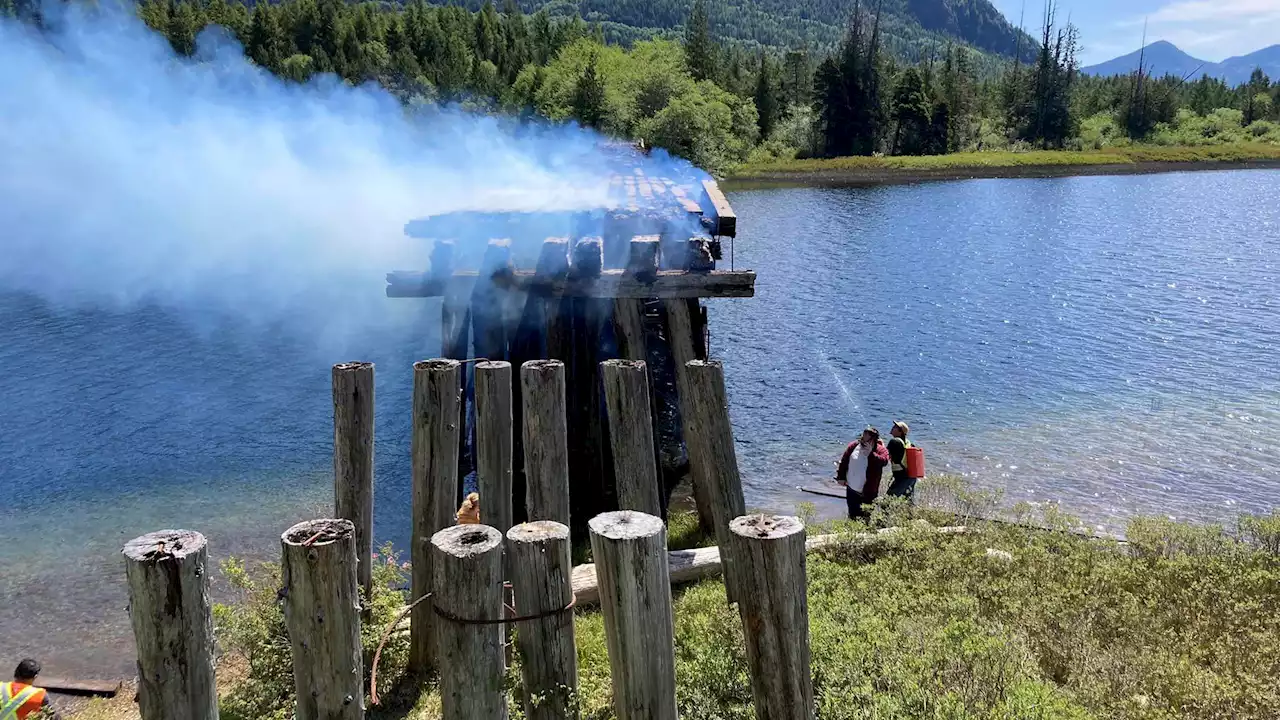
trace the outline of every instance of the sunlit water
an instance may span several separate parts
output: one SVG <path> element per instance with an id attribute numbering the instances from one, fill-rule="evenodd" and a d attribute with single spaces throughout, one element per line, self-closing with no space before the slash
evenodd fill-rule
<path id="1" fill-rule="evenodd" d="M 1092 523 L 1115 530 L 1134 512 L 1218 521 L 1274 506 L 1280 490 L 1280 372 L 1274 355 L 1280 335 L 1277 246 L 1280 241 L 1280 172 L 1258 171 L 1120 177 L 979 181 L 852 190 L 794 189 L 733 192 L 740 219 L 733 264 L 759 271 L 756 299 L 711 302 L 712 351 L 725 362 L 749 504 L 789 509 L 805 498 L 838 513 L 840 503 L 798 494 L 794 487 L 829 478 L 837 452 L 864 425 L 908 419 L 932 470 L 964 473 L 980 486 L 1004 489 L 1008 500 L 1057 501 Z M 283 528 L 326 511 L 331 495 L 331 363 L 356 358 L 378 363 L 376 535 L 404 547 L 408 538 L 408 428 L 412 361 L 436 354 L 438 301 L 389 300 L 376 319 L 337 341 L 285 326 L 267 329 L 191 322 L 161 307 L 119 310 L 57 308 L 13 294 L 0 296 L 0 479 L 7 491 L 0 524 L 0 661 L 38 653 L 51 673 L 108 676 L 131 671 L 120 546 L 132 536 L 164 527 L 190 527 L 208 535 L 214 556 L 274 557 Z"/>

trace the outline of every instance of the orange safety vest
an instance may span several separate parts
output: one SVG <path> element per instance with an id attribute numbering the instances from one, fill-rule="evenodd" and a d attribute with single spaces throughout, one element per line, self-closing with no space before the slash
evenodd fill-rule
<path id="1" fill-rule="evenodd" d="M 16 682 L 8 682 L 0 685 L 0 720 L 23 720 L 43 707 L 47 693 L 44 689 Z"/>

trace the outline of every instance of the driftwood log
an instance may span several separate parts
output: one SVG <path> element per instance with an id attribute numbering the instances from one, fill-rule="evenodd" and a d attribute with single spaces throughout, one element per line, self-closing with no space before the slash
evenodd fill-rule
<path id="1" fill-rule="evenodd" d="M 665 526 L 659 517 L 632 511 L 602 513 L 588 522 L 600 593 L 600 603 L 604 620 L 613 687 L 615 712 L 619 720 L 674 720 L 678 718 L 675 683 L 674 632 Z"/>
<path id="2" fill-rule="evenodd" d="M 559 720 L 576 716 L 572 709 L 578 686 L 578 675 L 573 613 L 569 606 L 573 601 L 570 529 L 565 524 L 549 521 L 536 521 L 515 526 L 507 534 L 507 553 L 515 601 L 516 616 L 526 618 L 519 623 L 516 638 L 520 655 L 525 694 L 522 701 L 528 720 Z"/>
<path id="3" fill-rule="evenodd" d="M 370 596 L 372 585 L 372 542 L 375 432 L 374 423 L 375 394 L 374 387 L 374 363 L 350 362 L 334 365 L 332 369 L 334 440 L 333 456 L 335 491 L 335 517 L 350 520 L 354 525 L 359 581 L 366 598 Z"/>
<path id="4" fill-rule="evenodd" d="M 138 706 L 142 720 L 218 720 L 218 704 L 214 665 L 214 640 L 209 591 L 209 573 L 206 540 L 200 533 L 184 530 L 162 530 L 136 538 L 124 546 L 129 594 L 129 613 L 136 643 L 138 672 Z"/>
<path id="5" fill-rule="evenodd" d="M 355 526 L 346 519 L 320 519 L 296 524 L 282 534 L 282 576 L 284 588 L 283 612 L 291 646 L 296 698 L 295 720 L 362 720 L 364 716 L 363 661 Z"/>
<path id="6" fill-rule="evenodd" d="M 732 542 L 736 545 L 733 555 L 739 593 L 737 601 L 743 627 L 757 720 L 814 720 L 815 712 L 811 671 L 807 593 L 805 527 L 798 517 L 763 515 L 740 516 L 731 522 Z"/>
<path id="7" fill-rule="evenodd" d="M 438 617 L 437 647 L 440 659 L 440 688 L 443 716 L 452 720 L 506 720 L 509 711 L 504 687 L 505 661 L 501 624 L 503 609 L 502 533 L 486 525 L 459 525 L 439 531 L 431 539 L 433 559 L 434 595 L 428 606 Z"/>

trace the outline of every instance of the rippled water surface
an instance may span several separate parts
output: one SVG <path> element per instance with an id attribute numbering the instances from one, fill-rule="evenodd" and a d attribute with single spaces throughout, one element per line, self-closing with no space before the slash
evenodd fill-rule
<path id="1" fill-rule="evenodd" d="M 1114 529 L 1135 512 L 1222 521 L 1241 511 L 1268 510 L 1280 499 L 1280 323 L 1277 272 L 1280 238 L 1280 171 L 1257 171 L 1039 180 L 993 180 L 863 189 L 752 190 L 730 194 L 741 220 L 733 263 L 759 271 L 756 299 L 711 302 L 712 352 L 724 360 L 749 503 L 787 508 L 802 498 L 793 488 L 826 478 L 842 445 L 864 425 L 906 418 L 932 469 L 968 474 L 979 485 L 1002 488 L 1011 500 L 1057 500 L 1099 525 Z M 0 660 L 39 652 L 52 674 L 113 675 L 131 667 L 119 547 L 132 536 L 170 525 L 200 529 L 209 536 L 215 555 L 273 556 L 283 528 L 328 506 L 331 490 L 330 364 L 356 358 L 378 362 L 376 534 L 403 546 L 408 541 L 408 427 L 412 361 L 437 353 L 437 301 L 387 301 L 384 313 L 337 339 L 292 326 L 243 328 L 231 321 L 193 323 L 166 308 L 61 307 L 10 294 L 0 296 L 0 398 L 0 479 L 10 495 L 0 514 Z"/>

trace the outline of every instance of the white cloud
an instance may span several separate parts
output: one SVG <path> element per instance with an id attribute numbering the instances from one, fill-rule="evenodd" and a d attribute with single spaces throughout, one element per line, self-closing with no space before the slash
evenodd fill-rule
<path id="1" fill-rule="evenodd" d="M 1230 56 L 1245 54 L 1280 42 L 1280 0 L 1175 0 L 1145 16 L 1129 17 L 1114 24 L 1116 34 L 1131 35 L 1136 28 L 1146 26 L 1148 41 L 1165 40 L 1198 57 L 1215 62 Z"/>

